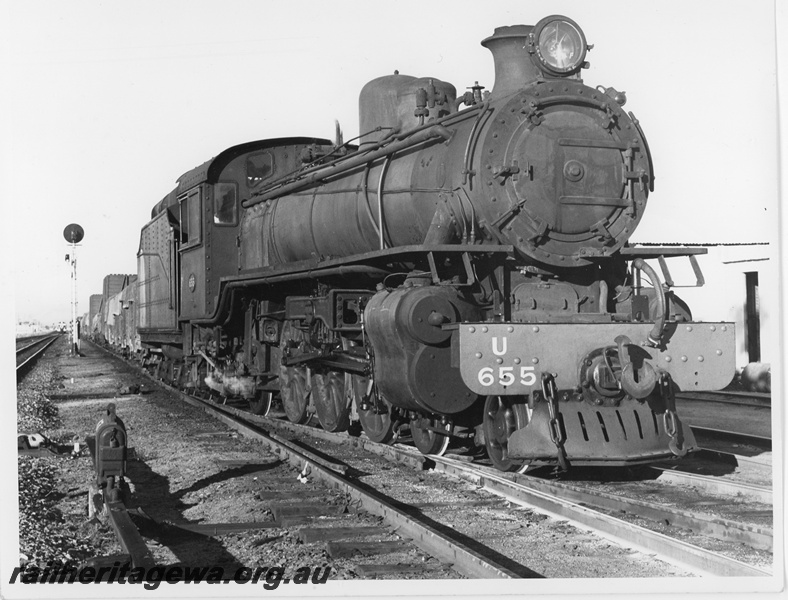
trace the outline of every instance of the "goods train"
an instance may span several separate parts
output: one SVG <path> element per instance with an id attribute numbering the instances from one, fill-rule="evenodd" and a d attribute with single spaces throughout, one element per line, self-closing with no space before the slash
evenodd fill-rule
<path id="1" fill-rule="evenodd" d="M 354 144 L 309 137 L 266 139 L 234 146 L 182 176 L 174 190 L 157 203 L 141 233 L 137 274 L 99 310 L 92 330 L 138 355 L 163 379 L 184 389 L 246 399 L 255 413 L 264 413 L 279 400 L 289 421 L 305 423 L 314 417 L 328 431 L 360 430 L 379 443 L 407 435 L 424 454 L 442 453 L 449 443 L 485 448 L 494 466 L 505 471 L 532 465 L 626 465 L 682 456 L 696 447 L 691 431 L 677 418 L 674 391 L 722 389 L 734 376 L 734 325 L 693 321 L 688 306 L 676 296 L 666 258 L 688 259 L 702 284 L 696 256 L 706 250 L 692 247 L 640 247 L 628 244 L 654 188 L 654 167 L 644 132 L 633 114 L 624 110 L 626 94 L 612 87 L 588 87 L 581 78 L 589 48 L 583 30 L 570 18 L 551 15 L 535 24 L 501 27 L 480 43 L 493 54 L 495 80 L 491 91 L 476 83 L 459 95 L 452 83 L 395 73 L 372 80 L 360 92 L 360 133 Z"/>

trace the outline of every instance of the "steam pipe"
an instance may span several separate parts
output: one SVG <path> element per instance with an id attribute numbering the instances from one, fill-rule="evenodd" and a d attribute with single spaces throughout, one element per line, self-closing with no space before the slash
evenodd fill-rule
<path id="1" fill-rule="evenodd" d="M 661 282 L 657 274 L 651 266 L 646 263 L 643 259 L 637 258 L 633 263 L 634 268 L 645 273 L 650 280 L 655 290 L 657 302 L 655 322 L 653 327 L 648 335 L 648 342 L 655 347 L 659 345 L 664 329 L 666 318 L 666 302 L 664 290 Z"/>
<path id="2" fill-rule="evenodd" d="M 602 278 L 599 283 L 600 284 L 599 303 L 599 312 L 602 314 L 607 314 L 607 306 L 609 294 L 609 288 L 607 282 Z"/>
<path id="3" fill-rule="evenodd" d="M 377 193 L 378 199 L 378 212 L 379 234 L 379 249 L 382 250 L 386 248 L 384 237 L 385 231 L 383 205 L 383 188 L 386 172 L 392 158 L 393 152 L 387 156 L 381 170 L 378 185 Z"/>
<path id="4" fill-rule="evenodd" d="M 425 129 L 423 129 L 404 139 L 399 139 L 378 150 L 366 153 L 361 156 L 352 156 L 341 163 L 318 171 L 304 178 L 279 187 L 244 201 L 242 205 L 247 208 L 276 197 L 295 192 L 330 177 L 339 175 L 357 167 L 428 141 L 440 137 L 447 141 L 451 139 L 453 132 L 445 127 L 437 124 Z"/>

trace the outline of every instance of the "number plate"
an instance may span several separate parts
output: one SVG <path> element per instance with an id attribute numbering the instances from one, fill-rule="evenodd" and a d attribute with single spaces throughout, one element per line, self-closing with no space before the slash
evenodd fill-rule
<path id="1" fill-rule="evenodd" d="M 541 379 L 541 371 L 538 367 L 538 363 L 524 362 L 522 353 L 516 351 L 512 344 L 514 340 L 512 326 L 491 325 L 461 326 L 469 336 L 461 336 L 461 370 L 463 379 L 470 389 L 476 393 L 485 395 L 498 394 L 517 395 L 530 393 L 539 387 Z"/>
<path id="2" fill-rule="evenodd" d="M 519 386 L 524 386 L 529 389 L 538 382 L 536 368 L 532 366 L 517 366 L 483 367 L 479 369 L 477 376 L 478 383 L 485 389 L 497 386 L 507 388 L 515 384 Z"/>

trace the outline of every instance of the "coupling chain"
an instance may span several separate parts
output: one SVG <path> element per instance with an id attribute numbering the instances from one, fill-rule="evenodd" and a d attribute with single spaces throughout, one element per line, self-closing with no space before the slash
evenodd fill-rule
<path id="1" fill-rule="evenodd" d="M 677 456 L 682 457 L 686 455 L 687 451 L 679 438 L 679 430 L 678 417 L 676 412 L 675 397 L 673 390 L 672 379 L 669 373 L 662 371 L 659 381 L 661 397 L 665 405 L 665 410 L 663 414 L 663 420 L 665 431 L 669 438 L 668 446 L 672 453 Z"/>
<path id="2" fill-rule="evenodd" d="M 567 471 L 569 467 L 564 446 L 565 438 L 559 419 L 558 392 L 554 377 L 551 373 L 544 372 L 542 376 L 541 386 L 543 394 L 548 404 L 549 417 L 548 428 L 551 440 L 555 445 L 557 449 L 557 457 L 561 471 Z"/>

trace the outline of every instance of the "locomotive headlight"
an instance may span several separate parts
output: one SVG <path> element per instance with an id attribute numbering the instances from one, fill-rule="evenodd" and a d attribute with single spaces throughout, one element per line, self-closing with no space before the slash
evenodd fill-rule
<path id="1" fill-rule="evenodd" d="M 534 28 L 533 34 L 535 53 L 542 70 L 554 75 L 566 75 L 576 72 L 583 65 L 587 49 L 586 39 L 581 29 L 572 20 L 562 16 L 551 16 L 541 20 Z"/>

